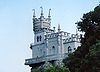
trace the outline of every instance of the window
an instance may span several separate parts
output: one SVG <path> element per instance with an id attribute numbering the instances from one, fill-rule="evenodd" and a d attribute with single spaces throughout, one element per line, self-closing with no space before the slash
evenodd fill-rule
<path id="1" fill-rule="evenodd" d="M 71 47 L 69 45 L 68 49 L 68 53 L 71 53 L 72 51 Z"/>
<path id="2" fill-rule="evenodd" d="M 42 38 L 40 34 L 40 42 Z"/>
<path id="3" fill-rule="evenodd" d="M 76 48 L 73 49 L 76 50 Z"/>
<path id="4" fill-rule="evenodd" d="M 52 54 L 55 54 L 55 46 L 52 46 Z"/>
<path id="5" fill-rule="evenodd" d="M 39 42 L 39 36 L 37 36 L 37 42 Z"/>
<path id="6" fill-rule="evenodd" d="M 55 46 L 52 46 L 52 48 L 55 48 Z"/>
<path id="7" fill-rule="evenodd" d="M 45 56 L 45 51 L 43 51 L 43 56 Z"/>

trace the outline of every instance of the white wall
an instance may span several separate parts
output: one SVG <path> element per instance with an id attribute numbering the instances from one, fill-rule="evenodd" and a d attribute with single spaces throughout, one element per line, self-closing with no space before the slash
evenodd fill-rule
<path id="1" fill-rule="evenodd" d="M 52 38 L 48 39 L 48 55 L 55 54 L 57 54 L 58 45 L 57 40 L 57 38 Z M 53 48 L 54 45 L 55 48 Z M 55 50 L 55 51 L 54 52 L 54 50 Z"/>
<path id="2" fill-rule="evenodd" d="M 73 49 L 76 48 L 81 44 L 77 42 L 67 42 L 69 43 L 64 43 L 64 49 L 65 53 L 68 53 L 68 47 L 70 46 L 72 50 L 72 52 L 76 50 Z"/>
<path id="3" fill-rule="evenodd" d="M 39 44 L 32 47 L 32 56 L 33 58 L 40 57 L 44 55 L 45 52 L 46 54 L 45 45 L 46 44 Z"/>

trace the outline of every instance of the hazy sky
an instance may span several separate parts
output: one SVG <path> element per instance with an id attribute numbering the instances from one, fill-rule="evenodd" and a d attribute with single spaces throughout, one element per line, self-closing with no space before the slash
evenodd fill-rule
<path id="1" fill-rule="evenodd" d="M 56 26 L 59 24 L 61 25 L 61 29 L 68 32 L 75 33 L 76 27 L 75 22 L 79 21 L 83 14 L 84 13 L 86 13 L 92 10 L 96 6 L 100 3 L 100 0 L 0 0 L 0 72 L 30 72 L 30 70 L 29 66 L 25 66 L 24 63 L 24 59 L 32 57 L 31 56 L 31 49 L 29 47 L 31 42 L 32 44 L 33 40 L 32 23 L 32 9 L 36 9 L 36 16 L 39 17 L 40 15 L 40 6 L 42 6 L 44 10 L 44 14 L 47 18 L 48 13 L 48 9 L 51 8 L 51 10 L 52 26 L 58 27 Z"/>

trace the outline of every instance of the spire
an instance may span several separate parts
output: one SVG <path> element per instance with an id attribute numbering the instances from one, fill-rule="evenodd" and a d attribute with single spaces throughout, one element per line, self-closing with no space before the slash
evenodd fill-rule
<path id="1" fill-rule="evenodd" d="M 50 14 L 51 9 L 49 9 L 49 12 L 48 17 L 51 17 Z"/>
<path id="2" fill-rule="evenodd" d="M 78 34 L 78 29 L 76 29 L 76 34 Z"/>
<path id="3" fill-rule="evenodd" d="M 40 9 L 41 7 L 41 17 L 43 14 L 43 7 L 41 5 Z"/>
<path id="4" fill-rule="evenodd" d="M 60 24 L 58 24 L 58 31 L 59 33 L 61 29 L 60 28 Z"/>
<path id="5" fill-rule="evenodd" d="M 55 34 L 55 27 L 53 27 L 54 32 Z"/>
<path id="6" fill-rule="evenodd" d="M 33 16 L 35 19 L 35 9 L 33 9 Z"/>

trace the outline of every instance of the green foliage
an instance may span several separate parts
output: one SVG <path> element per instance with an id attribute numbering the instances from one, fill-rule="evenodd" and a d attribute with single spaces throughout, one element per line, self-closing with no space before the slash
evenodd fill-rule
<path id="1" fill-rule="evenodd" d="M 81 58 L 76 55 L 75 54 L 75 53 L 69 55 L 69 57 L 63 60 L 64 63 L 67 68 L 68 66 L 71 72 L 100 72 L 100 41 L 98 42 L 97 43 L 92 45 L 89 49 L 89 51 L 85 56 L 84 58 Z"/>
<path id="2" fill-rule="evenodd" d="M 37 68 L 36 69 L 32 69 L 31 72 L 43 72 L 43 71 Z"/>
<path id="3" fill-rule="evenodd" d="M 64 67 L 52 67 L 48 69 L 43 70 L 45 71 L 43 72 L 70 72 L 69 69 L 68 69 Z"/>
<path id="4" fill-rule="evenodd" d="M 43 70 L 39 69 L 34 69 L 30 72 L 70 72 L 68 68 L 62 67 L 49 67 L 51 68 L 47 68 Z"/>
<path id="5" fill-rule="evenodd" d="M 84 44 L 86 42 L 88 42 L 89 45 L 91 45 L 95 43 L 95 41 L 100 39 L 100 5 L 96 7 L 95 6 L 94 11 L 90 11 L 90 12 L 83 15 L 83 18 L 80 19 L 82 20 L 76 23 L 79 31 L 84 32 L 85 32 L 84 37 L 83 39 L 82 37 L 81 43 Z"/>
<path id="6" fill-rule="evenodd" d="M 40 70 L 36 69 L 32 69 L 32 71 L 30 72 L 38 72 Z"/>
<path id="7" fill-rule="evenodd" d="M 77 25 L 77 27 L 80 32 L 84 32 L 84 37 L 81 37 L 81 46 L 77 48 L 77 50 L 73 53 L 69 55 L 69 57 L 64 59 L 63 61 L 66 67 L 69 67 L 69 70 L 72 72 L 100 72 L 100 5 L 98 5 L 98 6 L 94 8 L 94 10 L 87 13 L 82 16 L 84 17 L 80 19 L 82 20 L 76 23 Z"/>
<path id="8" fill-rule="evenodd" d="M 90 50 L 89 48 L 90 56 L 95 56 L 100 53 L 100 42 L 96 43 L 95 45 L 91 46 Z"/>

